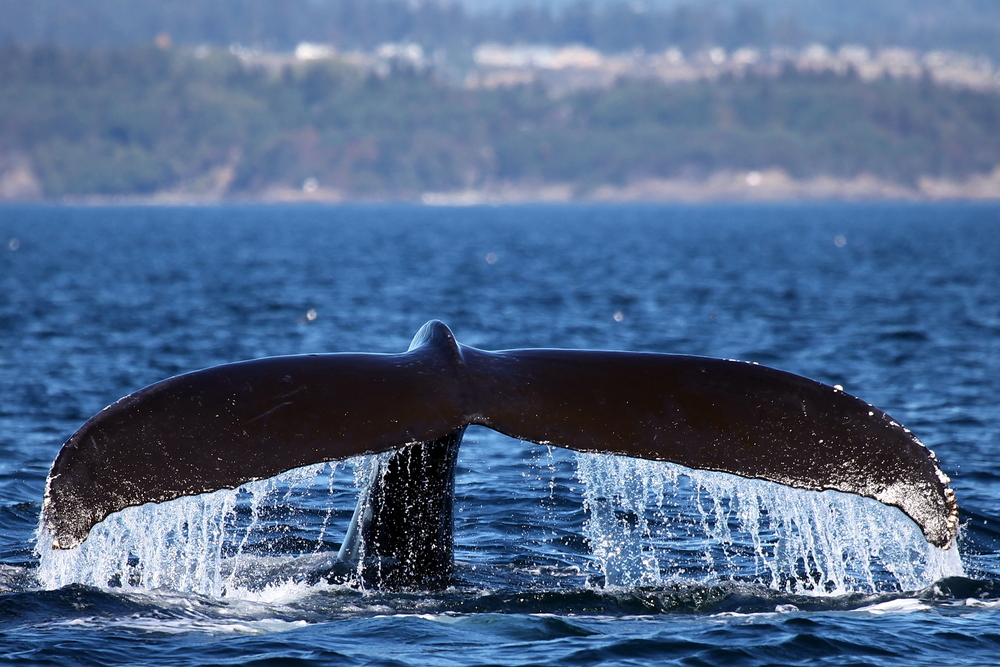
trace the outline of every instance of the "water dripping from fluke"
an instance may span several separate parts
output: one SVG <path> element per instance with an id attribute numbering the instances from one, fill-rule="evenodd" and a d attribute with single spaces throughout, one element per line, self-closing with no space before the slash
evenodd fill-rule
<path id="1" fill-rule="evenodd" d="M 73 549 L 51 549 L 51 534 L 43 524 L 38 528 L 36 549 L 39 555 L 38 582 L 42 588 L 53 589 L 75 583 L 98 587 L 137 590 L 165 589 L 209 596 L 258 599 L 281 594 L 279 588 L 304 588 L 316 581 L 315 573 L 335 569 L 335 552 L 326 541 L 331 515 L 335 473 L 346 463 L 319 464 L 292 470 L 276 477 L 210 493 L 130 507 L 113 514 L 93 528 L 87 541 Z M 321 517 L 318 532 L 304 540 L 292 537 L 295 511 L 318 513 Z M 295 555 L 275 555 L 274 543 L 296 544 L 300 547 Z M 326 510 L 308 509 L 307 504 L 325 504 Z M 358 468 L 365 466 L 363 461 L 350 461 Z"/>
<path id="2" fill-rule="evenodd" d="M 944 550 L 929 544 L 918 527 L 899 510 L 852 494 L 795 490 L 778 484 L 639 459 L 577 453 L 575 457 L 587 518 L 582 527 L 591 552 L 583 555 L 600 574 L 594 578 L 604 589 L 669 589 L 680 585 L 715 586 L 747 585 L 796 596 L 839 596 L 920 591 L 941 580 L 965 575 L 957 547 Z M 352 490 L 365 486 L 385 454 L 302 468 L 243 487 L 124 509 L 97 525 L 86 542 L 74 549 L 52 549 L 43 541 L 52 537 L 43 526 L 38 530 L 38 585 L 49 590 L 75 584 L 132 590 L 165 589 L 222 598 L 275 599 L 337 581 L 363 589 L 359 565 L 340 562 L 335 554 L 342 526 L 330 523 L 334 504 L 346 504 L 338 514 L 342 520 L 353 497 L 334 488 L 334 475 L 354 467 Z M 296 511 L 312 511 L 310 522 L 295 521 Z"/>
<path id="3" fill-rule="evenodd" d="M 897 509 L 870 499 L 835 491 L 808 491 L 722 473 L 694 470 L 669 463 L 577 453 L 578 477 L 585 487 L 584 502 L 589 516 L 584 528 L 595 559 L 608 587 L 660 586 L 680 582 L 743 582 L 790 594 L 824 596 L 921 590 L 944 578 L 965 576 L 957 545 L 945 550 L 929 544 L 916 524 Z"/>

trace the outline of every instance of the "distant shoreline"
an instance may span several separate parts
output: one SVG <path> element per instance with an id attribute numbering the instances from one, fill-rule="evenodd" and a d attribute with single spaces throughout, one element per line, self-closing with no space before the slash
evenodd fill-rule
<path id="1" fill-rule="evenodd" d="M 177 206 L 201 206 L 243 204 L 375 204 L 394 203 L 449 207 L 544 203 L 586 204 L 645 203 L 719 203 L 854 202 L 904 201 L 909 202 L 962 201 L 1000 201 L 1000 166 L 991 173 L 979 175 L 960 181 L 927 177 L 920 178 L 915 186 L 906 186 L 865 175 L 849 179 L 822 176 L 798 181 L 781 170 L 717 173 L 706 179 L 647 179 L 624 185 L 602 185 L 583 191 L 573 184 L 513 184 L 449 191 L 363 197 L 320 187 L 309 192 L 292 188 L 271 188 L 254 195 L 202 195 L 177 191 L 168 191 L 142 195 L 96 195 L 55 198 L 0 198 L 2 204 L 30 203 L 76 206 L 150 205 Z"/>
<path id="2" fill-rule="evenodd" d="M 0 200 L 55 200 L 70 203 L 210 204 L 224 201 L 289 202 L 398 201 L 447 206 L 539 202 L 638 202 L 1000 199 L 1000 93 L 939 85 L 930 78 L 882 78 L 868 82 L 857 74 L 792 70 L 776 76 L 748 76 L 666 84 L 622 78 L 610 87 L 556 95 L 542 87 L 462 88 L 443 83 L 430 71 L 392 68 L 381 76 L 336 63 L 307 61 L 276 72 L 252 66 L 230 51 L 200 55 L 182 50 L 149 47 L 116 53 L 7 49 L 1 86 L 7 106 L 0 115 Z"/>

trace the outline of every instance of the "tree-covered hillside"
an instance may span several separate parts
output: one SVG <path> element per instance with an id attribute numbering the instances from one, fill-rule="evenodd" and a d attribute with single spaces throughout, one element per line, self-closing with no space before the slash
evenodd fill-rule
<path id="1" fill-rule="evenodd" d="M 635 80 L 555 98 L 542 88 L 528 86 L 475 91 L 439 83 L 431 73 L 398 68 L 383 77 L 328 60 L 271 70 L 250 68 L 226 51 L 202 53 L 146 47 L 111 51 L 78 51 L 7 46 L 0 49 L 0 163 L 22 164 L 46 196 L 137 194 L 167 190 L 252 197 L 273 188 L 323 187 L 356 197 L 412 197 L 423 192 L 495 187 L 507 183 L 570 183 L 581 193 L 602 184 L 625 184 L 647 178 L 706 177 L 718 171 L 779 168 L 795 177 L 872 175 L 906 185 L 923 176 L 958 178 L 989 171 L 1000 164 L 1000 95 L 934 86 L 930 81 L 887 80 L 865 83 L 853 76 L 786 74 L 670 85 Z"/>

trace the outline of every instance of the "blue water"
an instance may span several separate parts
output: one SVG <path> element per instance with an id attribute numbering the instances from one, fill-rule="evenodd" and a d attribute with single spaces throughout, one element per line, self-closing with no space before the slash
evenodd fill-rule
<path id="1" fill-rule="evenodd" d="M 0 661 L 18 664 L 101 665 L 558 665 L 998 664 L 1000 627 L 1000 207 L 984 205 L 792 205 L 786 206 L 421 208 L 401 206 L 329 207 L 88 208 L 0 207 Z M 554 347 L 644 350 L 746 359 L 839 385 L 892 414 L 935 450 L 955 489 L 962 510 L 961 565 L 933 563 L 899 512 L 847 496 L 786 491 L 776 486 L 617 459 L 582 457 L 470 428 L 460 459 L 456 496 L 456 585 L 438 593 L 383 594 L 330 583 L 323 577 L 352 510 L 359 460 L 326 466 L 235 492 L 139 510 L 106 530 L 130 533 L 138 550 L 195 515 L 224 529 L 225 544 L 165 555 L 156 573 L 150 555 L 94 553 L 66 570 L 40 568 L 34 541 L 45 477 L 59 446 L 84 420 L 122 395 L 172 374 L 244 358 L 323 351 L 403 351 L 419 326 L 432 317 L 446 321 L 464 344 L 485 348 Z"/>

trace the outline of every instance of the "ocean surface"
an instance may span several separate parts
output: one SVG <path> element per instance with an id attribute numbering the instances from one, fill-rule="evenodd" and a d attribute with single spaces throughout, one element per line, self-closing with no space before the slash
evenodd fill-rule
<path id="1" fill-rule="evenodd" d="M 74 665 L 1000 665 L 1000 205 L 827 205 L 432 208 L 403 206 L 0 207 L 0 663 Z M 370 458 L 310 467 L 236 490 L 127 510 L 99 525 L 84 548 L 55 555 L 36 535 L 46 474 L 61 445 L 85 420 L 121 396 L 168 376 L 226 362 L 263 356 L 342 351 L 400 352 L 427 319 L 444 320 L 463 344 L 489 349 L 545 347 L 658 351 L 754 361 L 836 385 L 887 411 L 935 451 L 957 494 L 962 519 L 957 551 L 929 548 L 914 525 L 897 510 L 844 494 L 804 492 L 721 474 L 521 443 L 483 428 L 470 428 L 461 451 L 456 489 L 456 569 L 453 586 L 438 592 L 387 593 L 360 589 L 328 577 Z"/>

